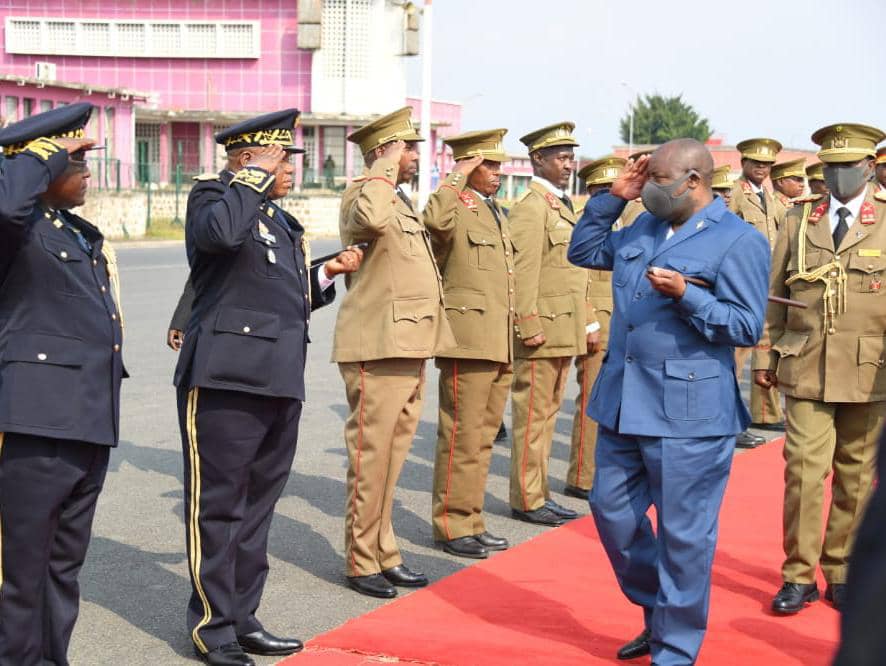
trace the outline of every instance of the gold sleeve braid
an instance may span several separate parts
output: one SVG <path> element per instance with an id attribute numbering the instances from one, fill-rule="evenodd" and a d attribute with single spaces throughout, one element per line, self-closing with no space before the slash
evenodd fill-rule
<path id="1" fill-rule="evenodd" d="M 112 292 L 117 309 L 117 313 L 121 328 L 121 332 L 124 328 L 124 320 L 122 308 L 120 281 L 116 252 L 106 240 L 102 246 L 102 255 L 105 259 L 106 263 L 106 268 Z"/>

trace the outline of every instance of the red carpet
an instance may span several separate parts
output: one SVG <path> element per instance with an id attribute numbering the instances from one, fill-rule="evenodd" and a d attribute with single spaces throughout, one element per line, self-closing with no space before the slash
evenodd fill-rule
<path id="1" fill-rule="evenodd" d="M 283 662 L 289 666 L 329 666 L 402 662 L 409 663 L 484 666 L 523 664 L 578 665 L 613 663 L 616 649 L 641 629 L 641 612 L 626 601 L 618 588 L 590 517 L 551 531 L 365 615 L 308 642 L 304 652 Z M 838 638 L 838 613 L 821 601 L 795 617 L 772 616 L 767 608 L 780 583 L 783 466 L 780 441 L 736 457 L 721 517 L 721 531 L 714 569 L 709 629 L 698 663 L 708 665 L 822 666 L 829 664 Z M 649 664 L 648 657 L 628 663 Z"/>

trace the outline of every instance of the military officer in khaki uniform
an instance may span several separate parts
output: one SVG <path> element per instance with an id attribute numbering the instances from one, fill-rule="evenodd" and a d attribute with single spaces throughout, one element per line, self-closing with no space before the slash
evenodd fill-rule
<path id="1" fill-rule="evenodd" d="M 422 405 L 425 359 L 455 344 L 443 308 L 442 286 L 425 225 L 398 184 L 411 181 L 417 170 L 419 136 L 412 125 L 409 106 L 358 129 L 348 137 L 363 152 L 368 171 L 343 193 L 340 220 L 340 236 L 345 245 L 368 242 L 361 268 L 346 281 L 348 289 L 338 313 L 332 355 L 344 379 L 350 412 L 344 429 L 349 461 L 345 529 L 345 550 L 348 584 L 360 593 L 389 599 L 397 594 L 394 586 L 415 587 L 427 585 L 427 577 L 404 566 L 395 537 L 391 519 L 396 483 L 416 431 Z"/>
<path id="2" fill-rule="evenodd" d="M 714 193 L 722 198 L 728 207 L 732 198 L 732 182 L 730 176 L 731 167 L 727 164 L 714 169 L 712 176 L 712 189 Z"/>
<path id="3" fill-rule="evenodd" d="M 771 168 L 770 177 L 774 190 L 773 194 L 777 204 L 782 209 L 778 218 L 783 218 L 793 205 L 792 201 L 801 197 L 805 189 L 805 158 L 798 159 L 787 161 L 776 164 Z"/>
<path id="4" fill-rule="evenodd" d="M 593 304 L 599 328 L 600 340 L 599 348 L 591 345 L 586 355 L 575 355 L 576 378 L 579 388 L 573 420 L 570 460 L 564 494 L 586 500 L 594 478 L 597 428 L 595 422 L 587 416 L 587 401 L 602 364 L 602 359 L 606 350 L 613 307 L 610 271 L 590 270 L 589 294 Z M 610 155 L 589 163 L 578 172 L 578 178 L 584 181 L 590 198 L 607 190 L 621 172 L 626 163 L 625 159 Z M 589 324 L 588 330 L 594 329 L 596 324 Z M 615 225 L 622 227 L 620 219 Z"/>
<path id="5" fill-rule="evenodd" d="M 811 194 L 826 196 L 830 194 L 824 181 L 823 170 L 823 165 L 820 161 L 806 167 L 806 177 Z"/>
<path id="6" fill-rule="evenodd" d="M 500 164 L 508 158 L 501 143 L 506 129 L 471 132 L 445 139 L 457 163 L 454 170 L 430 197 L 424 215 L 443 280 L 446 313 L 458 346 L 438 353 L 436 364 L 439 369 L 439 412 L 432 503 L 433 538 L 450 554 L 472 558 L 486 558 L 490 550 L 506 550 L 508 542 L 487 532 L 482 512 L 493 443 L 504 413 L 512 378 L 513 328 L 515 301 L 514 259 L 507 219 L 494 197 L 500 186 Z"/>
<path id="7" fill-rule="evenodd" d="M 513 424 L 510 484 L 510 504 L 514 518 L 543 525 L 557 525 L 578 515 L 550 499 L 547 469 L 555 426 L 572 358 L 587 355 L 588 337 L 598 346 L 600 330 L 588 331 L 587 326 L 597 324 L 588 295 L 589 272 L 569 263 L 566 254 L 576 218 L 572 202 L 563 190 L 568 185 L 574 165 L 574 123 L 562 122 L 530 133 L 519 140 L 527 146 L 534 172 L 529 188 L 511 210 L 509 217 L 512 240 L 516 250 L 515 261 L 517 312 L 512 406 Z"/>
<path id="8" fill-rule="evenodd" d="M 785 212 L 762 183 L 770 176 L 771 167 L 782 147 L 778 141 L 766 138 L 744 140 L 736 145 L 741 154 L 742 175 L 736 180 L 733 186 L 730 209 L 753 226 L 768 239 L 771 247 L 775 244 L 779 223 Z M 780 397 L 776 390 L 766 390 L 752 382 L 750 408 L 753 426 L 765 428 L 780 428 L 783 422 L 783 416 Z M 764 438 L 745 432 L 737 437 L 736 445 L 743 448 L 752 448 L 766 442 Z M 736 348 L 736 374 L 741 377 L 752 352 L 752 348 Z"/>
<path id="9" fill-rule="evenodd" d="M 886 283 L 886 197 L 868 183 L 874 169 L 874 146 L 885 136 L 880 130 L 862 125 L 840 124 L 819 129 L 811 139 L 822 148 L 817 155 L 825 163 L 823 175 L 831 193 L 828 197 L 813 196 L 790 209 L 773 254 L 770 284 L 771 294 L 790 297 L 808 304 L 808 309 L 790 308 L 775 304 L 769 306 L 766 329 L 754 357 L 755 381 L 765 386 L 777 386 L 786 396 L 787 432 L 785 450 L 784 548 L 786 556 L 782 569 L 784 584 L 772 602 L 775 613 L 794 614 L 819 596 L 814 576 L 820 562 L 828 587 L 824 596 L 839 607 L 843 600 L 848 556 L 855 529 L 872 485 L 876 444 L 886 402 Z M 825 478 L 833 472 L 832 496 L 822 544 L 822 512 Z"/>
<path id="10" fill-rule="evenodd" d="M 880 191 L 886 189 L 886 145 L 880 147 L 877 151 L 875 162 L 875 176 L 877 185 Z"/>

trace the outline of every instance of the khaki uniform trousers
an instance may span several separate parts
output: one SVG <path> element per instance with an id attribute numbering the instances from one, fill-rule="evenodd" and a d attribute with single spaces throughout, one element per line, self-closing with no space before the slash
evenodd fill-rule
<path id="1" fill-rule="evenodd" d="M 340 363 L 339 368 L 345 383 L 350 412 L 345 425 L 345 438 L 349 461 L 345 515 L 345 543 L 346 573 L 350 576 L 372 575 L 399 565 L 402 561 L 392 525 L 393 500 L 397 481 L 415 435 L 422 408 L 425 359 L 393 358 L 361 362 Z"/>
<path id="2" fill-rule="evenodd" d="M 495 438 L 503 417 L 512 378 L 511 364 L 486 360 L 438 358 L 436 364 L 439 369 L 439 412 L 432 501 L 432 517 L 434 540 L 447 541 L 462 537 L 483 534 L 486 530 L 482 513 L 489 467 Z"/>
<path id="3" fill-rule="evenodd" d="M 877 444 L 886 402 L 856 403 L 827 403 L 815 400 L 798 399 L 787 396 L 786 401 L 787 429 L 785 446 L 784 549 L 786 557 L 782 569 L 783 579 L 787 582 L 808 584 L 814 582 L 817 566 L 820 562 L 826 581 L 831 584 L 845 583 L 847 563 L 854 535 L 872 487 Z M 822 512 L 826 477 L 833 471 L 832 495 L 823 542 L 822 537 Z"/>
<path id="4" fill-rule="evenodd" d="M 595 470 L 595 455 L 597 435 L 597 423 L 587 416 L 587 407 L 591 391 L 601 368 L 605 350 L 592 355 L 575 358 L 576 375 L 579 391 L 575 401 L 575 412 L 573 421 L 569 468 L 565 484 L 588 491 L 592 487 Z"/>
<path id="5" fill-rule="evenodd" d="M 540 508 L 550 496 L 548 484 L 548 464 L 556 422 L 569 372 L 572 356 L 547 358 L 515 359 L 512 389 L 512 443 L 510 485 L 510 506 L 521 511 L 530 511 Z"/>
<path id="6" fill-rule="evenodd" d="M 771 424 L 783 421 L 784 416 L 781 404 L 781 397 L 777 388 L 765 389 L 751 381 L 750 406 L 752 424 Z M 753 352 L 753 348 L 743 347 L 736 347 L 735 352 L 735 365 L 737 378 L 741 382 L 747 361 Z"/>

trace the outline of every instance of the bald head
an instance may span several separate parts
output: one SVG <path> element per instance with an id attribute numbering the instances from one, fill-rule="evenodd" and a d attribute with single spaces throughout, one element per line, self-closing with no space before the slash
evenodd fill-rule
<path id="1" fill-rule="evenodd" d="M 712 157 L 707 148 L 699 141 L 689 138 L 680 138 L 665 143 L 652 153 L 649 164 L 649 173 L 663 178 L 678 179 L 691 170 L 697 171 L 705 188 L 710 189 L 714 165 Z"/>

